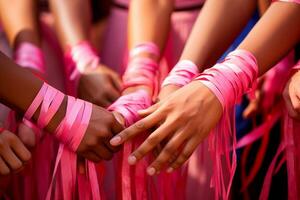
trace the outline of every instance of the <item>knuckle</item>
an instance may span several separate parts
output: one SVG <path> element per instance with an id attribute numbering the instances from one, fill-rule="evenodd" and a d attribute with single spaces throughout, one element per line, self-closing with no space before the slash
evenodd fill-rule
<path id="1" fill-rule="evenodd" d="M 163 151 L 164 151 L 164 155 L 169 156 L 173 154 L 175 150 L 173 147 L 166 146 Z"/>
<path id="2" fill-rule="evenodd" d="M 146 128 L 145 124 L 143 120 L 141 120 L 137 122 L 134 124 L 134 127 L 138 129 L 142 129 Z"/>
<path id="3" fill-rule="evenodd" d="M 184 153 L 186 152 L 182 153 L 180 161 L 183 161 L 180 163 L 182 163 L 187 160 L 189 159 L 190 155 L 189 153 Z"/>

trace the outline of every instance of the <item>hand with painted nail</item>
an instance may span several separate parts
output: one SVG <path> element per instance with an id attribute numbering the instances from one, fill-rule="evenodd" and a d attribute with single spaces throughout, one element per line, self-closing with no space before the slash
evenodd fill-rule
<path id="1" fill-rule="evenodd" d="M 121 81 L 119 76 L 112 70 L 105 66 L 101 65 L 95 69 L 87 69 L 81 76 L 79 83 L 78 89 L 78 93 L 79 97 L 83 99 L 91 102 L 100 106 L 105 107 L 109 106 L 112 103 L 120 96 L 121 85 Z"/>
<path id="2" fill-rule="evenodd" d="M 17 136 L 9 131 L 5 130 L 1 128 L 0 133 L 0 175 L 7 175 L 12 172 L 17 172 L 21 170 L 24 166 L 24 164 L 30 160 L 31 156 L 31 155 L 29 151 Z"/>
<path id="3" fill-rule="evenodd" d="M 102 108 L 95 105 L 93 105 L 93 109 L 90 121 L 86 132 L 78 148 L 77 153 L 81 156 L 95 162 L 98 162 L 102 160 L 109 160 L 113 157 L 113 153 L 117 152 L 121 148 L 110 145 L 109 140 L 116 134 L 120 132 L 123 128 L 121 124 L 116 120 L 113 114 Z"/>
<path id="4" fill-rule="evenodd" d="M 168 172 L 171 172 L 181 166 L 191 155 L 196 148 L 216 125 L 220 118 L 222 113 L 222 106 L 217 98 L 208 88 L 198 81 L 194 81 L 178 90 L 166 98 L 146 110 L 139 112 L 144 118 L 118 134 L 109 142 L 113 145 L 116 146 L 128 141 L 134 137 L 146 131 L 151 132 L 152 128 L 156 128 L 140 146 L 129 156 L 128 160 L 129 164 L 135 164 L 149 153 L 166 138 L 170 137 L 170 139 L 156 158 L 147 169 L 148 174 L 151 175 L 158 173 L 166 167 Z"/>

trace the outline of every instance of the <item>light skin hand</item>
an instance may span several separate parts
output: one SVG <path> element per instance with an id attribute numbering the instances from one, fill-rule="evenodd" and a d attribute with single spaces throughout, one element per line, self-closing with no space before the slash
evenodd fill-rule
<path id="1" fill-rule="evenodd" d="M 199 82 L 193 82 L 180 89 L 165 99 L 140 113 L 144 118 L 120 133 L 109 142 L 113 145 L 116 146 L 128 141 L 137 135 L 155 127 L 156 129 L 131 155 L 128 159 L 130 164 L 134 164 L 144 157 L 165 139 L 170 136 L 170 140 L 166 144 L 160 153 L 147 169 L 149 175 L 153 175 L 159 172 L 165 167 L 169 167 L 167 171 L 171 172 L 181 166 L 191 155 L 196 148 L 210 132 L 210 131 L 216 124 L 220 118 L 222 113 L 222 109 L 221 105 L 216 97 L 209 89 Z M 201 114 L 205 112 L 205 117 Z M 199 94 L 196 97 L 195 93 Z M 173 158 L 175 154 L 177 157 Z"/>

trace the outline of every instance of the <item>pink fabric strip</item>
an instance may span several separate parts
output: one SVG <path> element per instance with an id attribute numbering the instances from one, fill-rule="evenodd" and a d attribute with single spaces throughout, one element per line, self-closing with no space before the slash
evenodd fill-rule
<path id="1" fill-rule="evenodd" d="M 220 102 L 223 108 L 223 115 L 218 124 L 209 137 L 209 147 L 214 166 L 213 175 L 211 180 L 211 184 L 215 189 L 215 195 L 216 199 L 222 198 L 223 199 L 228 199 L 233 178 L 236 167 L 236 154 L 235 152 L 236 144 L 234 118 L 234 111 L 232 108 L 236 102 L 240 99 L 245 92 L 248 92 L 252 89 L 258 74 L 258 69 L 256 59 L 250 52 L 243 50 L 236 50 L 229 54 L 222 63 L 218 64 L 211 68 L 206 70 L 195 79 L 200 81 L 210 89 L 216 96 Z M 228 181 L 224 181 L 227 173 L 229 177 Z M 222 156 L 225 156 L 225 163 L 222 162 Z M 232 155 L 230 155 L 233 148 Z"/>
<path id="2" fill-rule="evenodd" d="M 168 85 L 175 85 L 181 87 L 189 83 L 195 76 L 199 74 L 199 72 L 198 68 L 192 61 L 186 60 L 181 60 L 176 64 L 169 74 L 165 79 L 162 84 L 161 87 L 164 87 Z"/>
<path id="3" fill-rule="evenodd" d="M 147 53 L 152 54 L 158 58 L 160 57 L 160 51 L 157 45 L 152 42 L 144 42 L 146 43 L 142 43 L 135 46 L 130 52 L 130 59 L 131 59 L 143 53 Z"/>
<path id="4" fill-rule="evenodd" d="M 121 171 L 120 184 L 122 185 L 121 189 L 122 199 L 145 199 L 146 197 L 145 192 L 141 192 L 148 189 L 148 176 L 144 173 L 146 173 L 145 167 L 146 167 L 145 161 L 139 163 L 135 166 L 130 167 L 128 164 L 127 159 L 131 153 L 134 147 L 142 143 L 141 137 L 129 143 L 126 143 L 123 148 L 122 156 L 120 164 L 122 165 Z M 119 113 L 124 117 L 125 121 L 125 126 L 128 127 L 140 119 L 140 117 L 137 112 L 140 110 L 147 108 L 152 104 L 151 96 L 144 90 L 139 90 L 132 93 L 121 97 L 107 109 L 110 111 L 115 111 Z M 135 173 L 131 170 L 133 167 Z M 142 198 L 138 198 L 138 196 L 142 196 Z M 144 177 L 142 179 L 138 177 Z"/>
<path id="5" fill-rule="evenodd" d="M 141 85 L 145 85 L 151 87 L 149 88 L 154 88 L 156 84 L 155 83 L 155 77 L 158 70 L 158 63 L 149 58 L 136 58 L 130 62 L 127 67 L 126 71 L 123 76 L 123 89 L 130 87 Z"/>
<path id="6" fill-rule="evenodd" d="M 27 67 L 38 71 L 44 73 L 45 71 L 45 62 L 43 53 L 41 49 L 41 48 L 38 47 L 28 42 L 24 42 L 20 44 L 19 44 L 16 49 L 14 53 L 14 59 L 17 64 L 23 67 Z"/>
<path id="7" fill-rule="evenodd" d="M 48 86 L 48 84 L 44 83 L 43 84 L 41 88 L 35 98 L 32 103 L 27 110 L 24 115 L 25 118 L 29 120 L 30 120 L 42 102 L 47 90 Z"/>
<path id="8" fill-rule="evenodd" d="M 72 71 L 70 75 L 71 80 L 74 80 L 82 73 L 88 68 L 90 69 L 94 69 L 99 65 L 100 61 L 100 59 L 98 55 L 97 56 L 97 51 L 93 48 L 90 42 L 86 41 L 82 41 L 77 44 L 73 46 L 70 47 L 65 56 L 71 59 L 75 65 L 75 69 L 73 69 L 73 73 Z"/>
<path id="9" fill-rule="evenodd" d="M 271 2 L 279 2 L 277 1 L 284 2 L 295 3 L 300 4 L 300 0 L 274 0 Z"/>

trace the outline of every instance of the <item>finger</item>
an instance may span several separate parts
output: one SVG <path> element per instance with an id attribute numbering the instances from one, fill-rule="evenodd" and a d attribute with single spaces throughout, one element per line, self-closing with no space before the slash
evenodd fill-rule
<path id="1" fill-rule="evenodd" d="M 85 159 L 82 157 L 78 156 L 78 158 L 77 167 L 80 174 L 85 174 Z"/>
<path id="2" fill-rule="evenodd" d="M 93 151 L 96 155 L 97 153 L 97 156 L 105 160 L 110 160 L 113 156 L 112 152 L 109 149 L 108 151 L 107 147 L 102 143 L 98 145 L 93 148 Z"/>
<path id="3" fill-rule="evenodd" d="M 293 109 L 297 114 L 298 116 L 300 113 L 300 101 L 299 99 L 294 92 L 292 94 L 291 92 L 290 98 Z"/>
<path id="4" fill-rule="evenodd" d="M 10 169 L 9 168 L 2 158 L 0 156 L 0 174 L 3 175 L 8 175 L 10 173 Z"/>
<path id="5" fill-rule="evenodd" d="M 103 141 L 103 142 L 105 146 L 111 153 L 115 153 L 119 151 L 120 151 L 121 147 L 122 146 L 113 146 L 108 142 L 110 141 Z"/>
<path id="6" fill-rule="evenodd" d="M 291 100 L 291 98 L 288 94 L 288 96 L 284 96 L 285 100 L 284 103 L 285 101 L 286 108 L 288 112 L 288 114 L 292 117 L 297 119 L 299 118 L 299 114 L 297 112 L 294 108 Z"/>
<path id="7" fill-rule="evenodd" d="M 22 163 L 22 162 L 15 154 L 10 148 L 6 148 L 3 152 L 2 156 L 4 160 L 13 171 L 15 171 L 21 168 L 23 164 Z"/>
<path id="8" fill-rule="evenodd" d="M 140 120 L 129 127 L 122 131 L 111 139 L 110 142 L 111 145 L 116 146 L 121 144 L 129 140 L 139 134 L 144 132 L 157 125 L 162 117 L 162 115 L 158 112 L 157 112 L 150 115 L 145 118 Z"/>
<path id="9" fill-rule="evenodd" d="M 147 172 L 149 175 L 153 175 L 160 172 L 162 168 L 171 162 L 174 162 L 177 157 L 173 156 L 178 154 L 178 150 L 186 140 L 187 136 L 188 135 L 184 134 L 184 131 L 179 131 L 181 132 L 176 133 L 167 144 L 163 149 L 159 155 L 151 164 L 147 169 Z"/>
<path id="10" fill-rule="evenodd" d="M 141 117 L 145 117 L 151 114 L 157 110 L 160 106 L 160 103 L 160 102 L 153 105 L 148 108 L 143 110 L 139 110 L 138 113 Z"/>
<path id="11" fill-rule="evenodd" d="M 16 154 L 22 161 L 23 162 L 28 162 L 31 158 L 31 154 L 30 152 L 25 146 L 19 139 L 17 139 L 11 142 L 11 146 L 13 150 Z"/>
<path id="12" fill-rule="evenodd" d="M 174 132 L 174 128 L 170 128 L 172 124 L 165 122 L 157 129 L 140 145 L 128 158 L 128 163 L 132 165 L 134 164 L 141 159 L 149 152 L 155 148 L 161 141 L 169 135 Z"/>
<path id="13" fill-rule="evenodd" d="M 177 169 L 178 168 L 186 162 L 190 157 L 198 145 L 199 143 L 197 139 L 195 139 L 191 138 L 186 144 L 183 149 L 182 151 L 174 162 L 170 164 L 170 166 L 167 170 L 168 173 L 170 173 Z"/>

